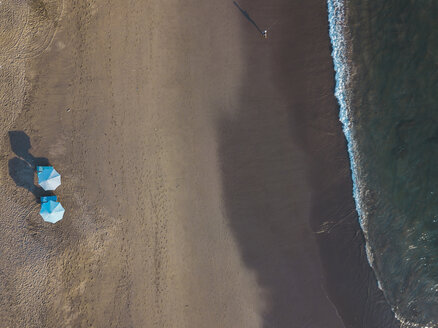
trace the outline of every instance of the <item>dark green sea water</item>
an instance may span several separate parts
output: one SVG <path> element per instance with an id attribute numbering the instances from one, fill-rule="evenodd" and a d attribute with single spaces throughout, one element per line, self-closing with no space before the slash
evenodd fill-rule
<path id="1" fill-rule="evenodd" d="M 342 2 L 345 10 L 345 20 L 336 24 L 344 24 L 345 45 L 341 45 L 331 32 L 338 86 L 337 95 L 340 102 L 346 136 L 349 141 L 349 147 L 355 184 L 355 197 L 368 244 L 369 258 L 386 297 L 398 317 L 413 326 L 426 327 L 438 327 L 438 0 L 349 0 Z M 348 73 L 340 74 L 344 64 L 348 66 Z M 337 0 L 329 0 L 329 8 L 331 3 L 342 4 Z M 338 46 L 345 48 L 339 53 L 335 53 Z"/>

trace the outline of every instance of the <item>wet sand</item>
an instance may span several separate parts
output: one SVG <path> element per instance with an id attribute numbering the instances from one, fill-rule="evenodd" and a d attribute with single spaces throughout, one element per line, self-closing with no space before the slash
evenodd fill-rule
<path id="1" fill-rule="evenodd" d="M 1 213 L 0 316 L 6 327 L 60 327 L 99 327 L 396 327 L 390 311 L 378 289 L 366 259 L 351 192 L 351 181 L 345 142 L 337 116 L 337 105 L 333 95 L 333 78 L 325 1 L 308 1 L 301 3 L 246 1 L 238 3 L 262 29 L 273 24 L 266 41 L 232 2 L 168 1 L 90 1 L 64 1 L 62 8 L 47 0 L 44 7 L 12 7 L 11 11 L 23 14 L 26 9 L 43 28 L 31 30 L 32 20 L 20 19 L 28 33 L 2 57 L 2 88 L 14 97 L 2 96 L 1 183 L 0 209 Z M 66 209 L 65 219 L 54 225 L 42 222 L 28 167 L 48 160 L 62 175 L 63 183 L 55 192 Z"/>

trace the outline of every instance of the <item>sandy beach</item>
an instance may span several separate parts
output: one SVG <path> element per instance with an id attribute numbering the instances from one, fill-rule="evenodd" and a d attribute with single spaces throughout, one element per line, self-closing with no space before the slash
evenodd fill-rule
<path id="1" fill-rule="evenodd" d="M 334 80 L 325 1 L 315 0 L 291 3 L 285 0 L 267 2 L 243 0 L 238 3 L 261 29 L 271 27 L 266 40 L 231 1 L 196 1 L 46 0 L 30 2 L 3 1 L 0 9 L 3 19 L 1 67 L 0 160 L 0 225 L 0 319 L 5 327 L 294 327 L 305 328 L 398 327 L 368 265 L 353 200 L 348 156 L 333 92 Z M 62 174 L 62 184 L 55 193 L 67 211 L 63 220 L 53 225 L 44 222 L 39 215 L 38 192 L 34 185 L 32 166 L 48 162 Z"/>

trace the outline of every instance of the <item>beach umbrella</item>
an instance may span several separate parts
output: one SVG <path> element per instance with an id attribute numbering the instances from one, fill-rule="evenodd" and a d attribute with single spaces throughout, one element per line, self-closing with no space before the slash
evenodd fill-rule
<path id="1" fill-rule="evenodd" d="M 38 184 L 45 190 L 55 190 L 61 183 L 61 175 L 51 166 L 38 166 L 37 169 L 38 180 Z"/>
<path id="2" fill-rule="evenodd" d="M 42 202 L 40 213 L 45 222 L 55 223 L 63 218 L 63 217 L 65 210 L 59 202 L 51 200 L 48 201 L 43 203 Z"/>

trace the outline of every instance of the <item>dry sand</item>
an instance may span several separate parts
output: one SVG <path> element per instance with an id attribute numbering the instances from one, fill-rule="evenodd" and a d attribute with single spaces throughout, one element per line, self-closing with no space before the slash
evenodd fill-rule
<path id="1" fill-rule="evenodd" d="M 2 31 L 0 130 L 1 134 L 0 259 L 0 318 L 3 327 L 395 327 L 391 313 L 378 289 L 363 253 L 363 239 L 355 217 L 347 155 L 333 95 L 333 73 L 328 36 L 325 1 L 312 0 L 291 4 L 284 0 L 267 2 L 244 0 L 240 4 L 262 28 L 274 24 L 266 41 L 230 1 L 179 1 L 80 0 L 8 1 L 0 4 Z M 43 222 L 39 216 L 38 191 L 30 182 L 27 164 L 50 162 L 62 175 L 63 183 L 55 192 L 66 209 L 65 219 L 54 225 Z"/>

